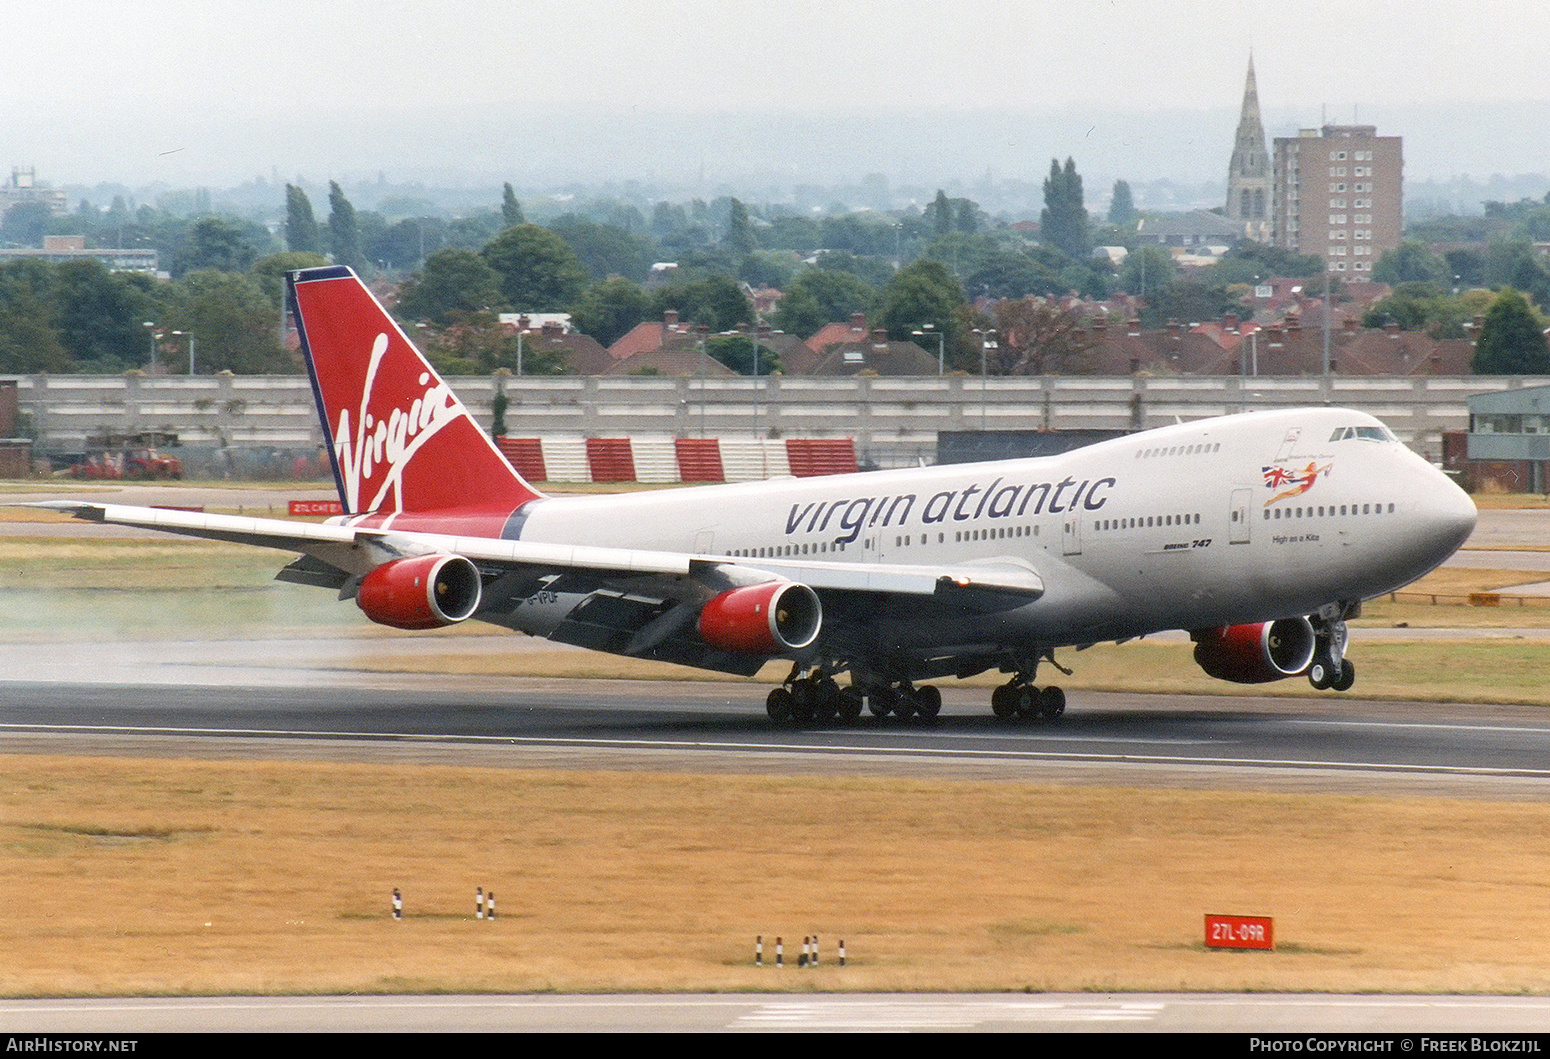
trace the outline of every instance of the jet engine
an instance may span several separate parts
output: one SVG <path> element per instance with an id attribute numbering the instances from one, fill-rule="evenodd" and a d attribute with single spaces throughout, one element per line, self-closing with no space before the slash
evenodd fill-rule
<path id="1" fill-rule="evenodd" d="M 432 554 L 393 560 L 373 569 L 361 582 L 356 599 L 363 612 L 374 622 L 401 629 L 416 630 L 438 628 L 463 621 L 476 611 L 481 601 L 481 578 L 475 565 L 462 555 Z"/>
<path id="2" fill-rule="evenodd" d="M 1304 673 L 1312 662 L 1316 646 L 1316 637 L 1310 621 L 1305 616 L 1268 622 L 1222 627 L 1194 632 L 1191 637 L 1196 641 L 1193 657 L 1203 670 L 1215 678 L 1238 683 L 1264 683 Z"/>
<path id="3" fill-rule="evenodd" d="M 822 606 L 816 594 L 809 586 L 793 582 L 776 581 L 732 589 L 717 595 L 704 605 L 698 619 L 698 632 L 707 643 L 729 650 L 755 654 L 772 655 L 804 648 L 816 641 L 822 622 Z"/>

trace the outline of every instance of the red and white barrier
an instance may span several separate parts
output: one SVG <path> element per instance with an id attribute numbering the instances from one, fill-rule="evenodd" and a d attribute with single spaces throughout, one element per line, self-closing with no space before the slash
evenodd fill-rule
<path id="1" fill-rule="evenodd" d="M 502 452 L 522 477 L 534 482 L 637 482 L 652 483 L 753 481 L 785 476 L 806 477 L 858 471 L 854 438 L 816 439 L 694 438 L 642 437 L 583 438 L 574 436 L 516 437 L 504 436 L 496 439 Z"/>

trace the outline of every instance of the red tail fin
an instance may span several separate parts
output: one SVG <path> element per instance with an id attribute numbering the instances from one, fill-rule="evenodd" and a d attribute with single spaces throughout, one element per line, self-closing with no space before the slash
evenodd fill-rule
<path id="1" fill-rule="evenodd" d="M 345 510 L 350 513 L 376 512 L 387 513 L 461 509 L 508 512 L 539 495 L 512 468 L 493 442 L 349 267 L 334 266 L 297 271 L 288 275 L 289 295 Z"/>

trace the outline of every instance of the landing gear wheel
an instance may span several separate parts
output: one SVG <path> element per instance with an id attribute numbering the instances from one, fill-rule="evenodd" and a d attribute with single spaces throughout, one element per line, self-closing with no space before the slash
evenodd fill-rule
<path id="1" fill-rule="evenodd" d="M 908 719 L 914 715 L 917 705 L 914 692 L 906 688 L 896 690 L 892 708 L 893 715 L 902 721 Z"/>
<path id="2" fill-rule="evenodd" d="M 1039 699 L 1040 693 L 1038 689 L 1030 686 L 1023 686 L 1015 689 L 1013 700 L 1016 706 L 1017 717 L 1022 720 L 1030 720 L 1036 718 L 1039 714 Z"/>
<path id="3" fill-rule="evenodd" d="M 839 692 L 838 716 L 841 724 L 849 726 L 854 723 L 859 717 L 863 709 L 863 696 L 860 690 L 854 687 L 847 687 Z"/>
<path id="4" fill-rule="evenodd" d="M 1324 690 L 1329 688 L 1333 682 L 1332 675 L 1335 671 L 1328 663 L 1322 660 L 1315 660 L 1309 667 L 1307 674 L 1311 686 L 1316 690 Z"/>
<path id="5" fill-rule="evenodd" d="M 1064 714 L 1066 705 L 1066 698 L 1063 689 L 1053 686 L 1043 688 L 1038 697 L 1039 716 L 1046 720 L 1055 720 Z"/>
<path id="6" fill-rule="evenodd" d="M 795 704 L 792 693 L 784 687 L 777 687 L 768 694 L 766 705 L 767 713 L 771 721 L 778 726 L 787 726 L 793 721 Z"/>
<path id="7" fill-rule="evenodd" d="M 793 701 L 792 719 L 799 726 L 806 726 L 811 724 L 816 716 L 818 695 L 811 682 L 800 680 L 793 683 L 790 689 Z"/>
<path id="8" fill-rule="evenodd" d="M 1350 660 L 1343 660 L 1339 676 L 1334 679 L 1330 686 L 1334 690 L 1342 692 L 1347 691 L 1354 685 L 1355 677 L 1355 666 Z"/>
<path id="9" fill-rule="evenodd" d="M 821 723 L 831 723 L 838 718 L 840 711 L 840 688 L 832 678 L 814 678 L 812 682 L 815 718 Z"/>
<path id="10" fill-rule="evenodd" d="M 1002 685 L 994 689 L 991 698 L 991 706 L 993 714 L 1000 720 L 1009 720 L 1015 717 L 1017 713 L 1017 706 L 1016 697 L 1017 689 L 1010 685 Z"/>
<path id="11" fill-rule="evenodd" d="M 927 685 L 917 689 L 914 698 L 914 706 L 916 714 L 923 720 L 929 721 L 935 719 L 940 712 L 942 701 L 940 690 L 934 686 Z"/>
<path id="12" fill-rule="evenodd" d="M 894 709 L 895 697 L 891 689 L 885 688 L 872 688 L 867 693 L 867 708 L 872 715 L 879 718 L 887 716 Z"/>

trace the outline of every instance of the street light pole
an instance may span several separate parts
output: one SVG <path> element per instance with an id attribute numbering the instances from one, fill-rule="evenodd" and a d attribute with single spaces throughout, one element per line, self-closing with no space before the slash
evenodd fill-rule
<path id="1" fill-rule="evenodd" d="M 172 334 L 187 337 L 189 364 L 189 369 L 188 374 L 192 377 L 195 373 L 195 337 L 192 331 L 173 330 Z"/>
<path id="2" fill-rule="evenodd" d="M 156 325 L 153 321 L 145 321 L 143 325 L 147 331 L 149 339 L 149 362 L 148 369 L 149 373 L 154 374 L 156 363 L 156 335 L 155 331 Z"/>
<path id="3" fill-rule="evenodd" d="M 988 409 L 988 387 L 987 354 L 989 348 L 999 348 L 995 338 L 998 332 L 994 329 L 976 329 L 972 332 L 980 337 L 981 367 L 982 419 L 981 427 L 982 431 L 986 430 L 986 420 Z"/>
<path id="4" fill-rule="evenodd" d="M 1327 377 L 1330 373 L 1330 343 L 1332 307 L 1330 297 L 1330 285 L 1329 264 L 1326 260 L 1326 265 L 1324 277 L 1324 308 L 1323 331 L 1323 374 Z"/>

